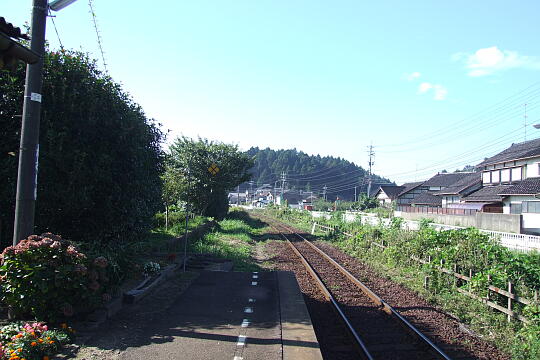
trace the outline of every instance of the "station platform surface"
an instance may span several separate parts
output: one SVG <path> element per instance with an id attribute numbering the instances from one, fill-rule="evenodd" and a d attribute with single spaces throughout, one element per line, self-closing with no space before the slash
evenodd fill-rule
<path id="1" fill-rule="evenodd" d="M 292 272 L 218 272 L 204 271 L 189 287 L 161 319 L 149 325 L 143 330 L 151 341 L 141 346 L 126 349 L 121 356 L 121 360 L 158 359 L 217 359 L 244 360 L 253 359 L 276 360 L 322 359 L 317 340 L 312 327 L 311 320 L 295 277 Z"/>

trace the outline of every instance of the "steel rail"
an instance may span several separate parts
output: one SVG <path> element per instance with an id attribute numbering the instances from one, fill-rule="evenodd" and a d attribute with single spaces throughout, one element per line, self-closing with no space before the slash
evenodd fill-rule
<path id="1" fill-rule="evenodd" d="M 291 228 L 284 224 L 279 224 L 292 234 L 296 235 L 298 237 L 305 243 L 331 263 L 337 269 L 352 282 L 386 313 L 396 318 L 403 327 L 418 338 L 436 355 L 445 360 L 452 360 L 448 355 L 413 325 L 386 302 L 378 296 L 364 284 L 327 254 L 301 235 L 297 233 Z M 292 244 L 291 245 L 298 253 L 298 251 Z"/>
<path id="2" fill-rule="evenodd" d="M 311 265 L 307 260 L 298 250 L 286 236 L 285 234 L 278 230 L 281 236 L 286 240 L 288 244 L 296 255 L 300 258 L 304 266 L 308 272 L 314 280 L 326 299 L 331 303 L 334 309 L 338 314 L 343 322 L 346 326 L 350 334 L 353 338 L 356 344 L 360 349 L 364 356 L 369 360 L 374 360 L 373 356 L 370 353 L 365 344 L 360 337 L 340 307 L 338 303 L 326 287 L 317 273 Z"/>

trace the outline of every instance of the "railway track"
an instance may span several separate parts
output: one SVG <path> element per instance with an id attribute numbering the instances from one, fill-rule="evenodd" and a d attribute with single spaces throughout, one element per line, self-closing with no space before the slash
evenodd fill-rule
<path id="1" fill-rule="evenodd" d="M 265 221 L 269 223 L 287 242 L 293 252 L 298 256 L 326 299 L 331 303 L 335 311 L 345 325 L 362 359 L 451 359 L 444 352 L 389 305 L 324 252 L 299 234 L 289 227 L 270 218 L 265 217 Z"/>

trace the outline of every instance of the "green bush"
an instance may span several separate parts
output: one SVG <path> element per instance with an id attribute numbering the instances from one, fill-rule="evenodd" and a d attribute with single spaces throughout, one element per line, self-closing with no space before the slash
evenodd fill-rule
<path id="1" fill-rule="evenodd" d="M 109 297 L 104 291 L 108 281 L 106 270 L 109 261 L 104 257 L 88 258 L 82 253 L 70 242 L 63 239 L 59 236 L 48 233 L 41 236 L 33 235 L 14 246 L 6 248 L 2 254 L 2 264 L 0 268 L 2 295 L 3 301 L 13 309 L 19 316 L 33 316 L 39 320 L 54 321 L 72 316 L 77 313 L 86 312 L 93 309 Z"/>

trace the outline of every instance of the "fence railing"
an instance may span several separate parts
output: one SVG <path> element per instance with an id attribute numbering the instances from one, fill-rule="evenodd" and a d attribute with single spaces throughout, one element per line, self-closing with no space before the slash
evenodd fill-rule
<path id="1" fill-rule="evenodd" d="M 481 302 L 494 309 L 507 315 L 508 322 L 513 318 L 528 324 L 529 320 L 513 310 L 515 302 L 526 305 L 538 303 L 538 291 L 534 290 L 534 301 L 520 296 L 513 292 L 513 286 L 512 282 L 508 282 L 506 291 L 490 284 L 491 279 L 488 275 L 488 284 L 486 290 L 487 295 L 483 297 L 473 293 L 471 290 L 471 280 L 474 274 L 472 270 L 468 270 L 468 276 L 459 272 L 455 263 L 452 270 L 446 268 L 442 264 L 433 264 L 430 256 L 425 260 L 411 255 L 410 259 L 422 264 L 432 264 L 434 269 L 442 273 L 448 274 L 454 278 L 454 285 L 457 291 L 469 297 Z M 314 222 L 312 228 L 313 235 L 318 227 L 324 229 L 325 232 L 332 232 L 337 233 L 338 229 L 335 227 L 324 226 Z M 492 301 L 491 293 L 499 294 L 507 299 L 505 307 Z M 381 239 L 381 242 L 370 241 L 370 245 L 383 249 L 388 248 Z M 457 287 L 458 281 L 463 281 L 469 284 L 465 287 Z M 426 276 L 424 280 L 424 286 L 428 287 L 430 277 Z M 344 232 L 340 232 L 348 237 L 352 237 L 355 235 Z"/>
<path id="2" fill-rule="evenodd" d="M 421 213 L 430 214 L 453 215 L 465 215 L 469 216 L 471 215 L 475 215 L 477 211 L 476 209 L 467 209 L 453 208 L 431 207 L 417 206 L 417 207 L 401 205 L 398 205 L 395 210 L 410 213 Z"/>
<path id="3" fill-rule="evenodd" d="M 540 236 L 524 234 L 520 234 L 479 229 L 480 232 L 490 235 L 491 238 L 497 241 L 504 247 L 520 252 L 540 251 Z M 347 213 L 343 215 L 343 220 L 349 222 L 353 220 L 358 220 L 363 224 L 367 224 L 375 226 L 381 224 L 386 226 L 390 223 L 390 219 L 380 218 L 373 216 L 367 216 L 360 214 Z M 466 227 L 443 224 L 432 223 L 428 224 L 433 228 L 439 231 L 448 230 L 456 230 L 463 229 Z M 404 220 L 401 227 L 405 230 L 418 230 L 421 222 L 412 220 Z"/>

